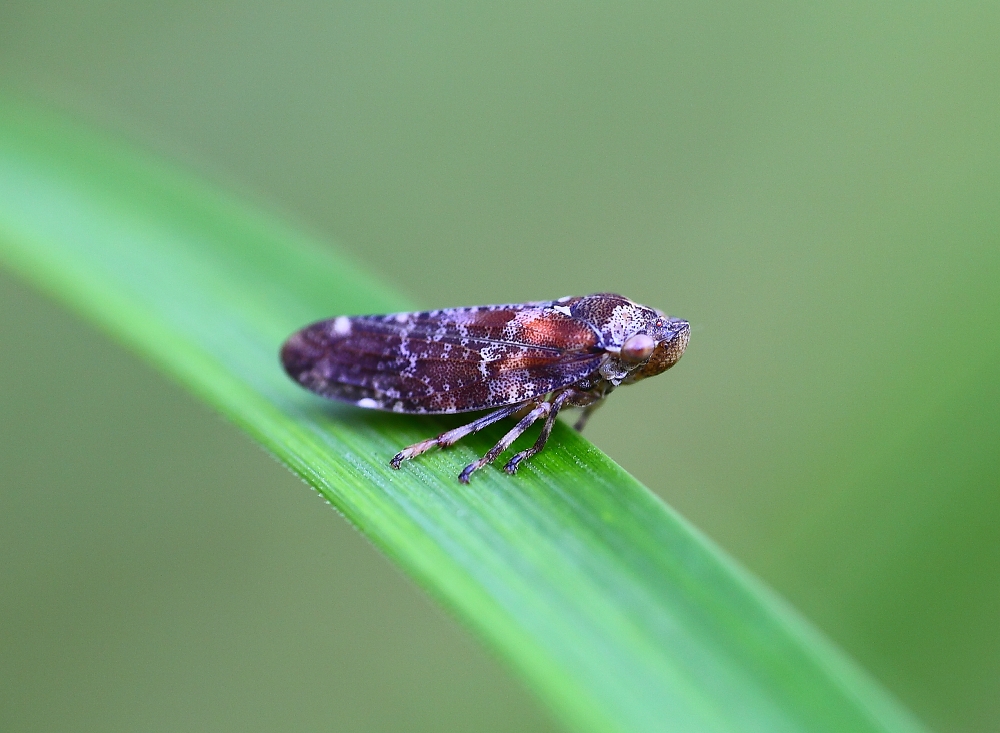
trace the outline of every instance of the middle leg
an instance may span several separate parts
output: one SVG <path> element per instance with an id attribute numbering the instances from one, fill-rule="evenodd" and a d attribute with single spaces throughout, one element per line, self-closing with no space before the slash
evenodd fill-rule
<path id="1" fill-rule="evenodd" d="M 495 445 L 481 458 L 465 467 L 458 477 L 461 483 L 468 483 L 470 477 L 473 472 L 492 462 L 504 451 L 539 418 L 548 414 L 552 407 L 551 402 L 541 401 L 528 413 Z"/>
<path id="2" fill-rule="evenodd" d="M 504 406 L 472 422 L 441 434 L 437 437 L 425 440 L 407 447 L 400 451 L 390 460 L 391 468 L 398 469 L 402 461 L 411 459 L 435 447 L 444 448 L 452 445 L 466 436 L 475 433 L 492 424 L 507 417 L 509 417 L 531 405 L 531 402 Z"/>
<path id="3" fill-rule="evenodd" d="M 533 446 L 518 453 L 511 458 L 502 469 L 509 474 L 514 474 L 521 462 L 539 453 L 544 447 L 555 424 L 557 415 L 565 403 L 572 398 L 573 394 L 570 389 L 556 394 L 551 403 L 551 408 L 537 440 Z"/>

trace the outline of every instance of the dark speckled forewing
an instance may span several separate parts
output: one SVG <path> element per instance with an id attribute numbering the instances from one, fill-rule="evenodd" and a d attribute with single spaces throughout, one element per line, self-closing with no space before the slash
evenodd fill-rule
<path id="1" fill-rule="evenodd" d="M 349 401 L 364 407 L 415 413 L 442 413 L 470 411 L 517 403 L 578 381 L 596 371 L 604 357 L 598 334 L 590 325 L 569 315 L 570 301 L 544 303 L 488 306 L 374 316 L 341 317 L 313 324 L 291 336 L 281 351 L 286 371 L 303 386 L 323 396 Z"/>

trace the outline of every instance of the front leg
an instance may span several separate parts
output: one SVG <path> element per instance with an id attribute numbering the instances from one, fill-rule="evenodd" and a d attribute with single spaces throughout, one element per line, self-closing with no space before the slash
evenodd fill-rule
<path id="1" fill-rule="evenodd" d="M 503 452 L 538 419 L 550 413 L 553 404 L 540 398 L 535 407 L 526 415 L 495 445 L 481 458 L 465 467 L 458 478 L 461 483 L 468 483 L 470 477 L 473 472 L 492 462 Z"/>
<path id="2" fill-rule="evenodd" d="M 574 429 L 578 432 L 582 432 L 585 426 L 594 412 L 603 404 L 604 398 L 603 397 L 586 406 L 582 410 L 580 415 L 574 425 Z"/>
<path id="3" fill-rule="evenodd" d="M 522 461 L 535 455 L 543 449 L 555 424 L 556 418 L 562 406 L 573 397 L 573 391 L 567 390 L 557 394 L 550 403 L 551 407 L 540 434 L 533 446 L 516 454 L 508 461 L 503 470 L 509 474 L 514 474 Z"/>
<path id="4" fill-rule="evenodd" d="M 594 384 L 587 385 L 584 389 L 575 390 L 571 399 L 567 402 L 567 406 L 582 407 L 582 413 L 574 425 L 576 431 L 581 433 L 595 410 L 601 406 L 608 395 L 614 390 L 614 386 L 604 379 Z"/>

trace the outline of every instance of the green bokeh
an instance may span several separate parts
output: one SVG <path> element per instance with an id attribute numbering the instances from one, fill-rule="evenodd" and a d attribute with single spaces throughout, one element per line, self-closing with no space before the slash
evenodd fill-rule
<path id="1" fill-rule="evenodd" d="M 1000 344 L 1000 6 L 994 4 L 692 4 L 607 7 L 533 3 L 516 6 L 289 3 L 42 3 L 19 0 L 0 6 L 0 83 L 127 135 L 322 233 L 422 306 L 525 300 L 612 289 L 689 319 L 695 325 L 690 352 L 670 375 L 618 394 L 587 428 L 594 441 L 785 595 L 933 726 L 942 731 L 992 731 L 1000 727 L 1000 391 L 996 376 Z M 0 451 L 4 559 L 0 723 L 5 730 L 177 728 L 392 730 L 530 730 L 549 725 L 526 694 L 345 527 L 257 450 L 172 387 L 52 306 L 2 279 L 3 427 Z M 251 568 L 231 559 L 248 544 L 261 550 Z M 227 618 L 227 609 L 259 607 L 254 618 Z"/>

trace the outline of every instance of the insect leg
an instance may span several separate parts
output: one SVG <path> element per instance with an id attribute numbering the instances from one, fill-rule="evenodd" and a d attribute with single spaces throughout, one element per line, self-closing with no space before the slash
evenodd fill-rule
<path id="1" fill-rule="evenodd" d="M 572 392 L 566 390 L 556 395 L 551 403 L 551 408 L 537 440 L 533 446 L 516 454 L 508 461 L 503 470 L 509 474 L 514 474 L 522 461 L 535 455 L 543 449 L 555 424 L 558 413 L 561 408 L 572 396 Z"/>
<path id="2" fill-rule="evenodd" d="M 390 460 L 391 468 L 398 469 L 402 461 L 410 459 L 421 454 L 434 447 L 449 447 L 459 440 L 515 413 L 525 407 L 524 402 L 500 408 L 468 424 L 443 433 L 436 437 L 412 445 L 403 449 Z"/>
<path id="3" fill-rule="evenodd" d="M 526 415 L 494 446 L 481 458 L 465 467 L 458 478 L 461 483 L 468 483 L 470 477 L 473 472 L 492 462 L 504 451 L 539 418 L 549 413 L 552 407 L 551 403 L 543 401 L 538 404 Z"/>
<path id="4" fill-rule="evenodd" d="M 593 413 L 597 409 L 603 404 L 604 398 L 602 398 L 584 407 L 579 417 L 574 425 L 574 429 L 579 432 L 583 430 Z"/>

